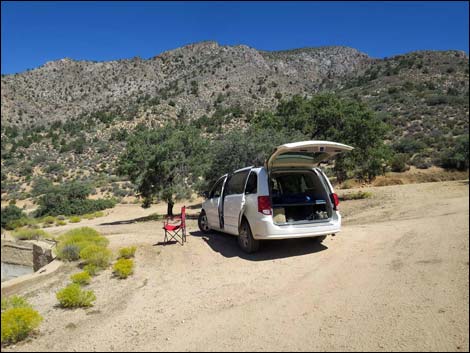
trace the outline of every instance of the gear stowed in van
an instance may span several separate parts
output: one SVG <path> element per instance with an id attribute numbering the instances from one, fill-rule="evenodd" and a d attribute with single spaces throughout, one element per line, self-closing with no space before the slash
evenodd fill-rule
<path id="1" fill-rule="evenodd" d="M 327 220 L 329 217 L 326 199 L 328 196 L 318 177 L 314 172 L 304 171 L 275 172 L 271 177 L 271 185 L 272 199 L 274 222 L 278 224 L 285 223 L 291 223 L 301 221 Z"/>

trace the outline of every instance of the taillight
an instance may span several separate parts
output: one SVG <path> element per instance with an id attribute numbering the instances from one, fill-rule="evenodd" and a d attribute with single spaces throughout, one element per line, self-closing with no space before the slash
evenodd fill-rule
<path id="1" fill-rule="evenodd" d="M 258 212 L 260 212 L 266 215 L 271 215 L 272 213 L 271 204 L 269 196 L 258 196 Z"/>
<path id="2" fill-rule="evenodd" d="M 334 209 L 335 210 L 337 210 L 339 203 L 339 199 L 337 194 L 336 193 L 332 193 L 331 195 L 330 193 L 331 202 L 333 203 Z"/>

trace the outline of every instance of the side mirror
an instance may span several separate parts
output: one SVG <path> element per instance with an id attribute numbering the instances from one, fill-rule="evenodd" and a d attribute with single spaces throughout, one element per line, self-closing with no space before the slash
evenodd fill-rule
<path id="1" fill-rule="evenodd" d="M 208 191 L 204 191 L 202 194 L 205 199 L 208 199 L 209 197 L 209 192 Z"/>

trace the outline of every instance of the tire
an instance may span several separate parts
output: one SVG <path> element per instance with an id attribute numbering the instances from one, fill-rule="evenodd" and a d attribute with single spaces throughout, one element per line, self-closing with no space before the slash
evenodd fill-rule
<path id="1" fill-rule="evenodd" d="M 247 220 L 244 218 L 240 226 L 239 234 L 238 239 L 238 243 L 242 250 L 247 253 L 253 253 L 259 250 L 259 248 L 260 242 L 257 240 L 253 238 L 252 234 L 251 229 Z"/>
<path id="2" fill-rule="evenodd" d="M 317 243 L 321 243 L 325 240 L 327 236 L 325 235 L 323 236 L 318 236 L 313 238 Z"/>
<path id="3" fill-rule="evenodd" d="M 207 234 L 210 230 L 206 214 L 204 210 L 202 210 L 199 215 L 198 220 L 198 224 L 199 228 L 202 233 Z"/>

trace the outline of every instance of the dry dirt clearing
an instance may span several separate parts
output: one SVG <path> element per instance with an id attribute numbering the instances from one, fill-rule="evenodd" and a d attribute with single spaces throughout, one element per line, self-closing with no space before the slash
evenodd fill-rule
<path id="1" fill-rule="evenodd" d="M 144 210 L 135 205 L 120 205 L 104 218 L 78 223 L 74 227 L 91 224 L 109 237 L 112 248 L 130 244 L 138 245 L 135 274 L 126 280 L 112 279 L 110 269 L 94 279 L 89 287 L 95 291 L 98 300 L 91 309 L 64 310 L 56 307 L 55 292 L 68 282 L 68 276 L 77 268 L 70 265 L 64 266 L 56 276 L 33 286 L 21 294 L 26 295 L 45 318 L 37 337 L 3 350 L 40 351 L 95 351 L 242 350 L 246 351 L 313 350 L 430 350 L 469 351 L 469 195 L 468 182 L 442 182 L 371 188 L 373 199 L 349 201 L 340 204 L 344 218 L 343 232 L 318 244 L 312 238 L 264 243 L 260 252 L 254 255 L 245 255 L 238 249 L 236 238 L 218 233 L 202 236 L 196 229 L 195 221 L 190 222 L 190 235 L 185 245 L 158 245 L 163 239 L 160 221 L 134 222 L 136 218 L 155 212 L 156 208 Z"/>

